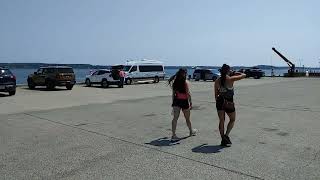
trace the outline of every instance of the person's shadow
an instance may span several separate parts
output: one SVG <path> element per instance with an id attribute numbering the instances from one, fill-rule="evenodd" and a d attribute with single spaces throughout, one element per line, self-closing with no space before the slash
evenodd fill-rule
<path id="1" fill-rule="evenodd" d="M 196 147 L 192 149 L 192 152 L 199 153 L 204 153 L 206 154 L 211 153 L 220 153 L 222 149 L 226 148 L 226 147 L 219 145 L 213 145 L 203 144 L 201 145 Z"/>
<path id="2" fill-rule="evenodd" d="M 159 146 L 171 146 L 180 144 L 180 141 L 189 137 L 189 136 L 181 138 L 180 138 L 174 141 L 173 142 L 170 138 L 166 137 L 160 138 L 152 141 L 148 143 L 144 143 L 148 145 Z"/>

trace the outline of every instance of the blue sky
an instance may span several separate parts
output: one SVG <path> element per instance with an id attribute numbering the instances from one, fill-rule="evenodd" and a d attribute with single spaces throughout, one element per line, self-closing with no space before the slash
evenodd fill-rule
<path id="1" fill-rule="evenodd" d="M 226 63 L 233 65 L 246 65 L 269 64 L 287 66 L 271 49 L 273 46 L 298 65 L 302 64 L 306 66 L 319 66 L 320 56 L 320 10 L 320 1 L 314 0 L 243 0 L 239 1 L 203 0 L 196 1 L 192 0 L 0 0 L 0 62 L 34 62 L 67 63 L 115 64 L 124 62 L 129 59 L 156 59 L 164 61 L 166 65 L 219 65 Z"/>

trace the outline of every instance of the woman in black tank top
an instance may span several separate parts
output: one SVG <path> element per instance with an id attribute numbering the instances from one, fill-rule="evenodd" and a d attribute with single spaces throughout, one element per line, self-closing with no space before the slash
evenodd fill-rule
<path id="1" fill-rule="evenodd" d="M 239 72 L 234 73 L 230 71 L 230 66 L 223 64 L 222 68 L 220 69 L 221 75 L 221 77 L 215 81 L 214 85 L 214 89 L 216 102 L 216 108 L 218 113 L 219 119 L 219 128 L 221 139 L 221 145 L 224 146 L 229 146 L 232 144 L 229 135 L 234 125 L 236 116 L 235 108 L 233 100 L 234 92 L 234 88 L 233 86 L 234 82 L 242 79 L 246 77 L 246 75 L 242 73 L 237 73 Z M 225 114 L 227 114 L 228 115 L 230 120 L 227 126 L 227 128 L 226 133 L 224 129 L 225 119 Z"/>

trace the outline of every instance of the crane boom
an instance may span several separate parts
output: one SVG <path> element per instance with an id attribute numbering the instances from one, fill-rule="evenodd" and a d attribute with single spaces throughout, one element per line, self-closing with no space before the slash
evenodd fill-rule
<path id="1" fill-rule="evenodd" d="M 289 72 L 290 73 L 294 73 L 295 71 L 295 64 L 294 64 L 284 56 L 278 51 L 273 47 L 272 50 L 284 60 L 288 65 L 290 67 Z"/>

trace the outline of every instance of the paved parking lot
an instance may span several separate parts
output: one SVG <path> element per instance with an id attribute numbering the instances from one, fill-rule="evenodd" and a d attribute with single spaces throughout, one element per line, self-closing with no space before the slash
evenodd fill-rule
<path id="1" fill-rule="evenodd" d="M 146 84 L 127 86 L 123 89 L 113 88 L 106 89 L 91 87 L 76 86 L 72 91 L 63 90 L 49 91 L 42 89 L 31 91 L 24 87 L 18 88 L 16 96 L 9 97 L 2 94 L 0 98 L 0 179 L 318 179 L 320 175 L 320 99 L 319 92 L 320 86 L 319 79 L 300 79 L 266 78 L 259 80 L 247 79 L 240 82 L 236 85 L 237 122 L 231 134 L 233 146 L 229 148 L 221 148 L 218 130 L 218 121 L 213 100 L 212 82 L 192 82 L 193 102 L 194 106 L 192 117 L 193 126 L 199 130 L 199 134 L 194 137 L 186 137 L 188 133 L 184 120 L 181 118 L 178 125 L 178 135 L 186 138 L 176 143 L 169 142 L 171 117 L 170 100 L 170 90 L 164 82 L 157 84 Z"/>

